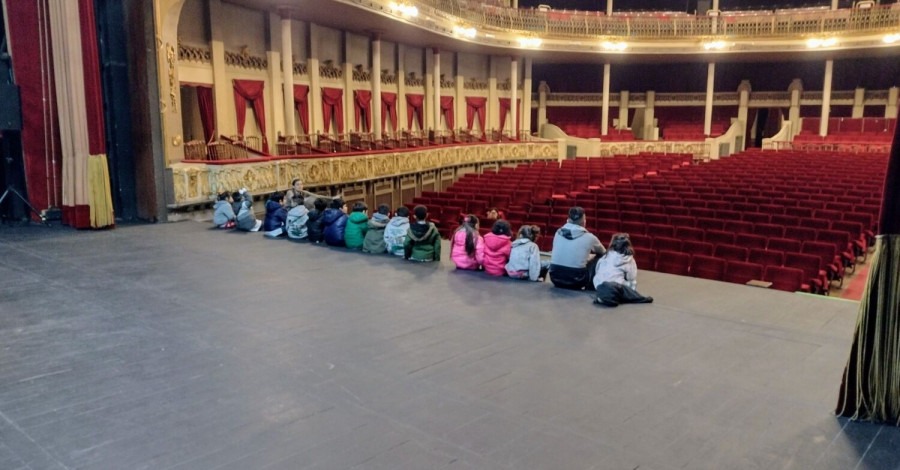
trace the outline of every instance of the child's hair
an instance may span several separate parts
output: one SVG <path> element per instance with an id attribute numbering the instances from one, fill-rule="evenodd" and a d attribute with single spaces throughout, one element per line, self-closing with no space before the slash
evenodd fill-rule
<path id="1" fill-rule="evenodd" d="M 568 218 L 570 222 L 579 225 L 584 225 L 584 218 L 585 212 L 583 208 L 578 206 L 573 206 L 575 207 L 570 208 L 568 212 Z"/>
<path id="2" fill-rule="evenodd" d="M 283 201 L 284 197 L 284 193 L 280 192 L 281 191 L 276 191 L 270 196 L 270 200 L 274 201 L 279 202 Z"/>
<path id="3" fill-rule="evenodd" d="M 476 242 L 478 235 L 478 231 L 476 228 L 480 220 L 473 214 L 469 214 L 464 217 L 462 221 L 463 222 L 461 228 L 466 231 L 465 250 L 468 256 L 473 257 L 476 252 Z"/>
<path id="4" fill-rule="evenodd" d="M 415 218 L 419 221 L 425 221 L 427 217 L 428 211 L 426 206 L 422 205 L 418 205 L 414 208 L 414 212 Z"/>
<path id="5" fill-rule="evenodd" d="M 364 202 L 360 201 L 353 204 L 352 212 L 363 212 L 367 210 L 367 206 Z"/>
<path id="6" fill-rule="evenodd" d="M 335 198 L 331 201 L 330 208 L 337 209 L 341 209 L 345 204 L 342 198 Z"/>
<path id="7" fill-rule="evenodd" d="M 486 212 L 487 218 L 492 218 L 499 219 L 499 211 L 497 208 L 493 207 Z"/>
<path id="8" fill-rule="evenodd" d="M 229 195 L 230 194 L 226 191 L 222 191 L 224 192 L 220 192 L 217 196 L 217 200 L 221 201 L 225 201 L 228 199 Z"/>
<path id="9" fill-rule="evenodd" d="M 242 200 L 242 196 L 240 192 L 236 191 L 232 193 L 232 200 L 236 202 L 238 202 Z"/>
<path id="10" fill-rule="evenodd" d="M 322 198 L 316 198 L 314 202 L 314 206 L 317 211 L 321 212 L 325 210 L 328 206 L 328 202 L 326 199 Z"/>
<path id="11" fill-rule="evenodd" d="M 409 210 L 408 208 L 404 206 L 399 206 L 395 212 L 395 215 L 401 217 L 408 217 L 409 215 Z"/>
<path id="12" fill-rule="evenodd" d="M 384 204 L 380 204 L 377 208 L 377 213 L 384 215 L 389 215 L 390 211 L 390 207 Z"/>
<path id="13" fill-rule="evenodd" d="M 291 187 L 293 187 L 297 182 L 301 182 L 301 179 L 299 178 L 294 178 L 291 183 Z"/>
<path id="14" fill-rule="evenodd" d="M 517 238 L 525 238 L 535 242 L 540 234 L 540 228 L 535 225 L 524 225 L 520 227 L 518 233 Z"/>
<path id="15" fill-rule="evenodd" d="M 502 219 L 498 219 L 493 225 L 492 229 L 492 233 L 496 235 L 504 235 L 511 236 L 512 234 L 510 223 Z"/>
<path id="16" fill-rule="evenodd" d="M 617 252 L 623 255 L 634 255 L 634 251 L 628 234 L 626 233 L 617 233 L 613 235 L 609 244 L 610 250 Z"/>

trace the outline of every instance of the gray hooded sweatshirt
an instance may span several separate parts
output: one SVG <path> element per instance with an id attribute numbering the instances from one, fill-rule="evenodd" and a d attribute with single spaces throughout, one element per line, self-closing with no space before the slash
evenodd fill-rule
<path id="1" fill-rule="evenodd" d="M 384 231 L 384 239 L 386 246 L 388 252 L 397 256 L 404 256 L 404 245 L 406 237 L 410 224 L 408 217 L 395 216 L 391 218 Z"/>
<path id="2" fill-rule="evenodd" d="M 532 281 L 538 281 L 540 274 L 541 266 L 540 251 L 538 245 L 527 238 L 520 238 L 512 242 L 512 247 L 506 269 L 507 273 L 511 278 L 524 279 L 526 278 Z"/>
<path id="3" fill-rule="evenodd" d="M 631 255 L 623 255 L 615 251 L 608 251 L 605 255 L 600 258 L 597 263 L 595 276 L 593 280 L 595 288 L 604 282 L 611 282 L 626 286 L 636 290 L 637 267 L 636 263 Z"/>
<path id="4" fill-rule="evenodd" d="M 568 222 L 555 233 L 551 257 L 551 264 L 561 266 L 573 268 L 585 268 L 592 252 L 603 254 L 606 250 L 597 238 L 581 225 Z"/>

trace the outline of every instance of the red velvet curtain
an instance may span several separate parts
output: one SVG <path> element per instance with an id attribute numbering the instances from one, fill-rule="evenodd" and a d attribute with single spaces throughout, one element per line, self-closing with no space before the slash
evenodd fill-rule
<path id="1" fill-rule="evenodd" d="M 105 127 L 103 109 L 103 102 L 99 58 L 99 42 L 98 42 L 93 0 L 79 0 L 79 18 L 81 33 L 81 44 L 84 73 L 84 78 L 89 151 L 91 155 L 106 154 Z"/>
<path id="2" fill-rule="evenodd" d="M 252 105 L 258 126 L 262 134 L 263 152 L 268 153 L 268 145 L 266 135 L 266 129 L 263 88 L 264 90 L 264 82 L 255 80 L 242 80 L 234 79 L 234 96 L 238 129 L 238 133 L 242 136 L 246 117 L 246 102 L 249 101 Z"/>
<path id="3" fill-rule="evenodd" d="M 511 98 L 499 98 L 500 118 L 499 126 L 501 133 L 505 126 L 507 114 L 509 113 L 511 105 Z M 518 126 L 521 126 L 521 114 L 519 111 L 519 106 L 517 106 L 516 113 L 516 121 Z M 518 139 L 518 130 L 512 128 L 511 135 L 513 139 Z M 517 104 L 521 103 L 521 100 L 517 100 Z"/>
<path id="4" fill-rule="evenodd" d="M 55 93 L 53 63 L 50 51 L 49 19 L 44 2 L 28 1 L 6 1 L 9 47 L 13 57 L 24 59 L 12 61 L 12 67 L 20 92 L 22 104 L 22 128 L 21 132 L 25 186 L 30 201 L 38 210 L 61 204 L 61 167 L 62 155 L 58 127 L 57 103 Z"/>
<path id="5" fill-rule="evenodd" d="M 448 129 L 454 129 L 454 114 L 455 116 L 453 105 L 454 101 L 454 97 L 450 96 L 441 96 L 440 101 L 441 114 L 444 116 L 446 123 Z M 440 127 L 437 124 L 436 127 Z"/>
<path id="6" fill-rule="evenodd" d="M 383 131 L 385 128 L 385 120 L 387 116 L 390 116 L 393 131 L 396 132 L 398 127 L 397 116 L 397 109 L 396 105 L 397 97 L 397 93 L 387 92 L 382 92 L 382 106 L 381 127 Z"/>
<path id="7" fill-rule="evenodd" d="M 309 133 L 309 120 L 308 97 L 309 87 L 306 85 L 294 85 L 294 100 L 295 108 L 298 114 L 304 133 Z"/>
<path id="8" fill-rule="evenodd" d="M 372 127 L 371 118 L 371 91 L 365 90 L 354 90 L 354 109 L 355 129 L 359 132 L 370 132 Z M 365 130 L 361 125 L 361 114 L 365 121 Z"/>
<path id="9" fill-rule="evenodd" d="M 215 116 L 213 90 L 211 86 L 197 85 L 196 89 L 202 126 L 206 142 L 211 142 L 216 131 L 215 126 Z"/>
<path id="10" fill-rule="evenodd" d="M 407 113 L 408 129 L 412 130 L 413 117 L 415 116 L 417 122 L 420 130 L 424 130 L 423 113 L 424 94 L 406 94 L 407 108 Z"/>
<path id="11" fill-rule="evenodd" d="M 474 126 L 474 119 L 476 115 L 478 116 L 480 125 L 483 131 L 485 127 L 486 103 L 487 98 L 483 97 L 466 97 L 466 101 L 467 109 L 466 107 L 467 128 L 468 132 L 472 130 Z"/>
<path id="12" fill-rule="evenodd" d="M 323 108 L 324 132 L 328 134 L 332 118 L 334 117 L 336 125 L 336 132 L 341 135 L 344 131 L 343 114 L 343 90 L 338 88 L 322 88 Z"/>

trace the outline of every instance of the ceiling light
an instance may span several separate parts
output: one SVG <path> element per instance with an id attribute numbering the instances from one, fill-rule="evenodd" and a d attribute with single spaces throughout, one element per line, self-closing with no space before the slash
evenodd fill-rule
<path id="1" fill-rule="evenodd" d="M 623 51 L 627 48 L 627 44 L 624 42 L 615 42 L 605 41 L 600 45 L 603 49 L 611 51 Z"/>
<path id="2" fill-rule="evenodd" d="M 707 42 L 703 44 L 704 49 L 708 51 L 711 50 L 721 50 L 725 48 L 727 44 L 723 41 L 710 41 L 712 42 Z"/>
<path id="3" fill-rule="evenodd" d="M 807 41 L 807 47 L 810 48 L 831 47 L 837 45 L 838 42 L 836 37 L 831 37 L 823 39 L 819 38 L 812 38 Z"/>
<path id="4" fill-rule="evenodd" d="M 418 17 L 418 11 L 417 7 L 411 5 L 403 4 L 399 4 L 392 1 L 389 6 L 391 10 L 392 10 L 401 15 L 401 16 L 414 17 Z"/>
<path id="5" fill-rule="evenodd" d="M 471 39 L 476 37 L 477 31 L 474 27 L 469 27 L 453 26 L 453 32 L 455 35 Z"/>
<path id="6" fill-rule="evenodd" d="M 519 38 L 518 41 L 521 47 L 529 47 L 534 48 L 538 47 L 542 44 L 542 40 L 539 38 L 532 37 L 528 38 Z"/>

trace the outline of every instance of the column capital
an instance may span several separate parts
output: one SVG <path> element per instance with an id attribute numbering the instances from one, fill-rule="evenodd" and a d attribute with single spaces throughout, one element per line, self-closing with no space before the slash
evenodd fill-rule
<path id="1" fill-rule="evenodd" d="M 803 89 L 804 89 L 802 80 L 798 78 L 793 80 L 790 84 L 787 91 L 792 92 L 797 91 L 802 93 Z"/>
<path id="2" fill-rule="evenodd" d="M 745 92 L 750 93 L 752 90 L 751 85 L 749 80 L 742 80 L 739 85 L 737 89 L 739 93 Z"/>

